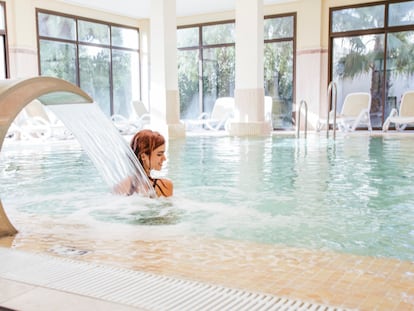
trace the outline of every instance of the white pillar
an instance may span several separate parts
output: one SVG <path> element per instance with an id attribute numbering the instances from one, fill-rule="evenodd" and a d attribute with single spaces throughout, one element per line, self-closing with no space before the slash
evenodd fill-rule
<path id="1" fill-rule="evenodd" d="M 7 20 L 9 32 L 8 34 L 9 38 L 10 73 L 10 78 L 21 78 L 37 76 L 38 74 L 38 66 L 36 34 L 36 16 L 34 7 L 32 1 L 22 0 L 15 0 L 7 2 Z"/>
<path id="2" fill-rule="evenodd" d="M 230 135 L 262 135 L 270 132 L 270 128 L 269 123 L 264 120 L 264 72 L 263 68 L 264 40 L 263 13 L 263 0 L 254 0 L 250 1 L 240 0 L 236 0 L 236 22 L 235 26 L 236 38 L 236 87 L 235 92 L 236 114 L 234 121 L 230 125 Z"/>
<path id="3" fill-rule="evenodd" d="M 150 45 L 150 102 L 151 124 L 155 129 L 170 137 L 178 137 L 185 136 L 185 126 L 180 121 L 177 60 L 176 33 L 176 0 L 151 0 Z"/>
<path id="4" fill-rule="evenodd" d="M 320 118 L 326 119 L 328 107 L 327 95 L 328 75 L 328 42 L 324 42 L 324 33 L 318 30 L 324 29 L 324 19 L 323 14 L 325 5 L 323 0 L 308 0 L 302 2 L 298 14 L 297 26 L 296 79 L 296 108 L 298 109 L 301 101 L 304 100 L 308 103 L 308 126 L 316 127 Z M 304 116 L 302 113 L 301 119 L 302 127 L 304 124 Z M 296 111 L 296 119 L 298 115 L 298 111 Z M 326 37 L 328 34 L 326 29 L 326 31 Z"/>

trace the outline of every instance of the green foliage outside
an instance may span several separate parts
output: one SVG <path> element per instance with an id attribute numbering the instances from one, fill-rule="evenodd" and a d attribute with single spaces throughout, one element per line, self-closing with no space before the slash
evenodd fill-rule
<path id="1" fill-rule="evenodd" d="M 387 34 L 366 34 L 334 39 L 337 42 L 342 39 L 346 43 L 347 53 L 339 58 L 335 54 L 340 52 L 338 47 L 334 51 L 334 60 L 337 59 L 333 66 L 334 73 L 342 82 L 346 79 L 351 79 L 366 74 L 371 74 L 370 90 L 372 98 L 371 113 L 381 113 L 384 105 L 384 92 L 386 99 L 392 84 L 393 78 L 400 75 L 408 77 L 412 76 L 414 72 L 414 31 L 398 31 L 392 32 L 390 29 Z M 365 7 L 344 9 L 334 13 L 332 23 L 333 31 L 342 32 L 360 30 L 374 30 L 385 25 L 384 16 L 385 4 Z M 404 21 L 410 21 L 411 25 L 414 26 L 414 22 L 412 17 L 414 13 L 414 1 L 398 4 L 390 5 L 389 10 L 389 25 L 399 25 Z M 385 50 L 385 38 L 387 38 L 387 50 Z M 385 75 L 384 68 L 388 69 Z"/>
<path id="2" fill-rule="evenodd" d="M 234 23 L 202 26 L 202 49 L 198 50 L 200 45 L 194 42 L 194 35 L 198 33 L 198 27 L 179 29 L 178 34 L 179 49 L 178 54 L 178 78 L 181 118 L 195 118 L 202 112 L 211 112 L 215 100 L 219 97 L 234 96 L 235 80 L 235 60 L 234 35 Z M 293 16 L 279 18 L 266 19 L 265 28 L 266 38 L 269 40 L 274 39 L 287 38 L 281 41 L 266 43 L 264 51 L 264 82 L 266 94 L 283 101 L 285 116 L 289 127 L 291 124 L 291 118 L 293 95 L 293 44 L 292 40 L 293 34 Z M 203 60 L 199 58 L 202 50 Z M 200 93 L 200 84 L 202 88 L 202 97 Z M 203 104 L 201 108 L 200 97 Z M 211 46 L 220 44 L 222 46 Z"/>
<path id="3" fill-rule="evenodd" d="M 41 75 L 61 78 L 79 86 L 94 99 L 108 116 L 116 112 L 128 116 L 131 109 L 130 104 L 137 91 L 132 89 L 134 87 L 139 89 L 139 85 L 133 86 L 133 72 L 139 72 L 139 67 L 133 68 L 132 63 L 138 64 L 138 52 L 130 51 L 120 48 L 123 46 L 138 49 L 137 43 L 132 47 L 130 43 L 123 41 L 123 32 L 131 34 L 131 30 L 118 27 L 112 27 L 112 33 L 109 25 L 91 22 L 79 21 L 79 38 L 80 42 L 77 47 L 75 42 L 63 43 L 52 39 L 56 37 L 72 37 L 74 19 L 67 18 L 41 13 L 39 20 L 42 35 L 51 39 L 40 39 L 40 59 Z M 118 48 L 110 48 L 110 33 Z M 134 56 L 136 61 L 132 62 Z M 137 38 L 134 42 L 138 42 Z"/>

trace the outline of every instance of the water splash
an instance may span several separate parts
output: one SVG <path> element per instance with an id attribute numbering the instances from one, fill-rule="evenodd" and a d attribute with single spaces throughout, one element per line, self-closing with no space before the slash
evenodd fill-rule
<path id="1" fill-rule="evenodd" d="M 79 142 L 107 184 L 113 190 L 125 180 L 130 180 L 131 188 L 135 189 L 139 194 L 150 197 L 157 197 L 144 170 L 130 147 L 111 122 L 103 113 L 97 104 L 75 104 L 63 105 L 51 105 L 50 108 L 62 121 L 65 125 L 73 134 Z"/>

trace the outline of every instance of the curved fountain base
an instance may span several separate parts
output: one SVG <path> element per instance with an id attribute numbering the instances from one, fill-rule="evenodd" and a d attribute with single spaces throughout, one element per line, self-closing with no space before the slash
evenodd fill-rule
<path id="1" fill-rule="evenodd" d="M 38 99 L 41 103 L 46 105 L 69 104 L 77 104 L 82 103 L 89 104 L 93 103 L 93 99 L 78 87 L 64 80 L 51 77 L 36 77 L 24 79 L 12 79 L 0 80 L 0 151 L 9 128 L 16 117 L 25 106 L 35 99 Z M 7 216 L 0 199 L 0 237 L 14 235 L 18 232 L 13 226 Z"/>
<path id="2" fill-rule="evenodd" d="M 0 237 L 11 235 L 14 235 L 18 232 L 10 222 L 6 215 L 1 202 L 0 200 Z"/>

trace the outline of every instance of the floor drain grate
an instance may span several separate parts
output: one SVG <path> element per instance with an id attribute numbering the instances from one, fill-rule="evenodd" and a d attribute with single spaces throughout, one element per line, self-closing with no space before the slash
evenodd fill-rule
<path id="1" fill-rule="evenodd" d="M 4 248 L 0 248 L 0 277 L 7 279 L 64 291 L 122 304 L 152 310 L 221 310 L 304 310 L 327 311 L 344 311 L 345 309 L 310 303 L 298 300 L 283 298 L 261 293 L 257 293 L 198 282 L 186 280 L 143 272 L 121 269 L 113 267 L 37 254 Z"/>

